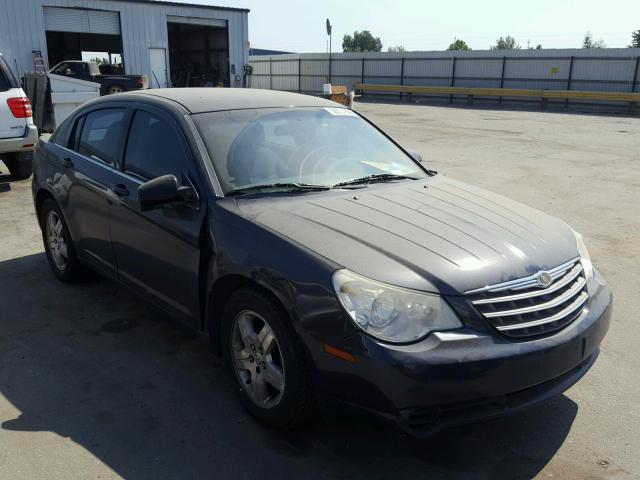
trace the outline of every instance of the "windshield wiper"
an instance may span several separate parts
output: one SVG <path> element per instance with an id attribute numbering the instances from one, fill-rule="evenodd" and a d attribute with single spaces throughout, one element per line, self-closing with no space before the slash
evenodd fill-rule
<path id="1" fill-rule="evenodd" d="M 254 193 L 266 190 L 283 191 L 296 191 L 300 192 L 309 191 L 318 191 L 329 190 L 333 187 L 325 185 L 316 185 L 301 183 L 292 183 L 281 183 L 263 184 L 244 187 L 232 190 L 226 193 L 226 196 L 233 196 Z"/>
<path id="2" fill-rule="evenodd" d="M 417 180 L 417 177 L 384 173 L 380 174 L 375 174 L 357 178 L 350 180 L 338 183 L 332 186 L 335 187 L 333 188 L 351 185 L 366 184 L 370 183 L 383 182 L 391 180 L 400 180 L 404 179 Z"/>

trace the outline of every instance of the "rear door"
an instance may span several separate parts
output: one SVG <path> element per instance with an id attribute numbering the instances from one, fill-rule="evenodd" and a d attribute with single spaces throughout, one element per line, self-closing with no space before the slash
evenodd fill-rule
<path id="1" fill-rule="evenodd" d="M 130 116 L 130 110 L 124 104 L 114 105 L 109 108 L 100 108 L 92 110 L 77 119 L 73 127 L 67 147 L 59 149 L 56 161 L 60 163 L 68 179 L 62 187 L 67 189 L 66 196 L 68 200 L 62 205 L 74 242 L 80 256 L 108 275 L 116 276 L 115 257 L 110 243 L 109 226 L 109 205 L 112 200 L 111 186 L 116 181 L 119 174 L 118 168 L 121 163 L 122 150 Z"/>
<path id="2" fill-rule="evenodd" d="M 23 117 L 15 117 L 10 108 L 8 102 L 9 98 L 21 97 L 25 96 L 18 82 L 6 63 L 3 56 L 0 56 L 0 138 L 11 138 L 24 136 L 27 123 L 27 118 Z"/>
<path id="3" fill-rule="evenodd" d="M 110 216 L 111 239 L 117 262 L 119 278 L 154 302 L 170 308 L 198 328 L 200 319 L 199 296 L 200 234 L 204 218 L 205 201 L 198 206 L 181 203 L 171 204 L 151 211 L 141 212 L 138 202 L 138 187 L 144 182 L 166 174 L 174 174 L 181 184 L 193 186 L 198 192 L 202 192 L 192 155 L 181 128 L 169 114 L 149 106 L 141 106 L 133 115 L 124 154 L 122 171 L 113 190 L 115 197 Z"/>

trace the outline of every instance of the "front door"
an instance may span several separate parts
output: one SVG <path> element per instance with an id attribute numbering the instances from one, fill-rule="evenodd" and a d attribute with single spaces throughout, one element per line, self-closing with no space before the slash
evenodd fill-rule
<path id="1" fill-rule="evenodd" d="M 179 203 L 166 205 L 151 211 L 141 211 L 138 202 L 138 187 L 146 181 L 167 174 L 174 174 L 182 184 L 192 186 L 200 193 L 197 177 L 189 147 L 179 126 L 172 117 L 151 107 L 135 110 L 124 153 L 123 168 L 113 189 L 114 198 L 110 218 L 111 239 L 116 258 L 120 279 L 156 303 L 161 303 L 199 327 L 200 314 L 199 301 L 200 235 L 205 211 L 204 202 L 199 205 Z"/>
<path id="2" fill-rule="evenodd" d="M 168 80 L 166 60 L 166 51 L 162 48 L 149 48 L 149 52 L 151 71 L 151 77 L 149 80 L 149 86 L 152 88 L 164 88 L 168 87 Z"/>

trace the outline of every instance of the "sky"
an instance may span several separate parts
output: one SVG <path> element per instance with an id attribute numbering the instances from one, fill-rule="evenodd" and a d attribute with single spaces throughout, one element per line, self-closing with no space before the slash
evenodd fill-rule
<path id="1" fill-rule="evenodd" d="M 444 50 L 456 38 L 464 39 L 473 50 L 488 49 L 501 36 L 512 35 L 523 48 L 540 44 L 545 48 L 579 48 L 586 32 L 590 30 L 595 40 L 603 39 L 608 47 L 625 47 L 631 42 L 631 32 L 640 29 L 640 0 L 534 0 L 526 2 L 515 0 L 508 1 L 496 0 L 473 1 L 469 0 L 340 0 L 300 0 L 296 1 L 276 0 L 177 0 L 189 3 L 201 3 L 224 6 L 249 8 L 249 38 L 252 47 L 299 52 L 323 52 L 327 51 L 326 18 L 330 18 L 333 26 L 333 51 L 341 51 L 342 37 L 347 33 L 352 34 L 356 30 L 368 30 L 382 39 L 384 52 L 390 46 L 402 45 L 408 50 Z"/>

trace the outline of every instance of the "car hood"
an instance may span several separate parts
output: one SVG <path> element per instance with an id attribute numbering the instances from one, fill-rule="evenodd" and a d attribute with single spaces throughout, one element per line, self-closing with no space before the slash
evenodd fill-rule
<path id="1" fill-rule="evenodd" d="M 329 191 L 311 194 L 238 198 L 237 205 L 244 216 L 351 270 L 367 277 L 403 287 L 446 294 L 462 294 L 468 290 L 527 276 L 559 265 L 578 256 L 575 237 L 566 223 L 506 198 L 437 174 L 424 180 L 374 184 L 362 189 Z"/>

